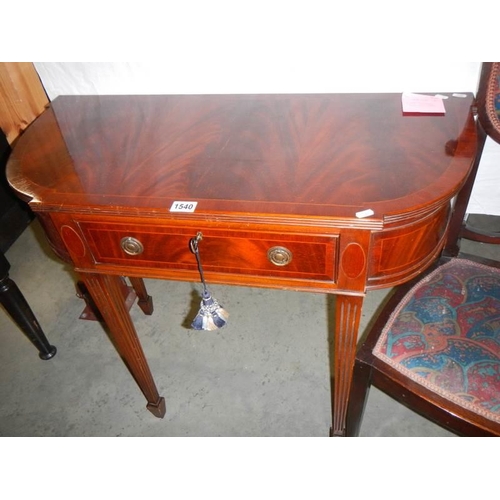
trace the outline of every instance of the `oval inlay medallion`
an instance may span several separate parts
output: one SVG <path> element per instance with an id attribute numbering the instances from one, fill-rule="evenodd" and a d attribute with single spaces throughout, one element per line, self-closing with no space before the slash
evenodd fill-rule
<path id="1" fill-rule="evenodd" d="M 342 269 L 344 273 L 348 278 L 353 279 L 358 278 L 365 269 L 366 261 L 366 256 L 364 251 L 362 247 L 357 243 L 349 243 L 346 247 L 342 255 L 341 262 Z"/>
<path id="2" fill-rule="evenodd" d="M 86 252 L 86 247 L 79 234 L 70 226 L 65 225 L 61 227 L 61 236 L 69 252 L 73 255 L 77 257 L 84 257 Z"/>

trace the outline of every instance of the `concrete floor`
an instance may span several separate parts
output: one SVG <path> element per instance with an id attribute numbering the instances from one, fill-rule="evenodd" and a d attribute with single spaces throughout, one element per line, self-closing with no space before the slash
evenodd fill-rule
<path id="1" fill-rule="evenodd" d="M 327 436 L 330 424 L 329 341 L 327 332 L 331 330 L 333 297 L 317 294 L 238 287 L 211 286 L 213 293 L 230 313 L 229 325 L 216 332 L 191 331 L 185 325 L 193 306 L 193 298 L 199 284 L 146 280 L 148 291 L 153 297 L 155 310 L 153 316 L 145 316 L 135 304 L 131 312 L 159 391 L 166 399 L 167 413 L 164 419 L 156 419 L 145 408 L 146 402 L 98 322 L 78 320 L 84 302 L 76 296 L 74 285 L 76 278 L 66 265 L 53 256 L 36 220 L 5 254 L 12 266 L 10 275 L 25 295 L 50 341 L 59 351 L 52 360 L 42 361 L 33 347 L 3 310 L 0 314 L 0 436 Z M 361 436 L 453 436 L 372 388 L 361 431 Z M 365 301 L 362 330 L 388 292 L 370 292 Z M 465 242 L 465 251 L 500 254 L 490 246 Z"/>

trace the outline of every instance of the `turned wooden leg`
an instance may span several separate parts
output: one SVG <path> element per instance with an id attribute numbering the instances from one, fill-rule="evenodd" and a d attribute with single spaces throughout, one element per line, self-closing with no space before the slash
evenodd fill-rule
<path id="1" fill-rule="evenodd" d="M 333 424 L 330 432 L 331 436 L 345 436 L 345 424 L 355 357 L 359 325 L 364 296 L 349 296 L 337 295 L 336 300 L 334 343 L 334 379 L 332 413 L 333 413 Z"/>
<path id="2" fill-rule="evenodd" d="M 132 286 L 138 298 L 138 305 L 141 309 L 146 315 L 151 315 L 153 312 L 153 303 L 152 298 L 147 292 L 144 282 L 142 278 L 135 278 L 129 277 Z"/>
<path id="3" fill-rule="evenodd" d="M 0 277 L 0 302 L 8 313 L 31 342 L 39 350 L 39 357 L 43 360 L 47 360 L 53 358 L 58 350 L 50 344 L 25 298 L 15 283 L 9 277 L 7 273 Z"/>
<path id="4" fill-rule="evenodd" d="M 121 277 L 93 274 L 83 274 L 82 278 L 108 328 L 110 336 L 115 346 L 144 395 L 148 402 L 147 409 L 157 417 L 162 418 L 165 414 L 165 403 L 164 398 L 159 396 L 157 389 L 128 310 L 123 297 Z"/>

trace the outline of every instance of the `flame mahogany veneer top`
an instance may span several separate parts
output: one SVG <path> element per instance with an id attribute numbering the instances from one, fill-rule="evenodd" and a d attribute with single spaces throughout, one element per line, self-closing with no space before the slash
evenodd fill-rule
<path id="1" fill-rule="evenodd" d="M 9 181 L 16 191 L 31 203 L 34 210 L 92 210 L 105 213 L 168 214 L 173 201 L 198 201 L 197 214 L 244 213 L 259 216 L 294 216 L 326 219 L 355 217 L 356 212 L 371 208 L 376 214 L 371 218 L 381 220 L 387 215 L 417 211 L 456 191 L 470 167 L 476 150 L 476 133 L 471 108 L 473 96 L 446 99 L 446 115 L 422 116 L 404 116 L 401 107 L 401 94 L 300 94 L 295 95 L 63 96 L 58 97 L 18 140 L 8 164 Z"/>

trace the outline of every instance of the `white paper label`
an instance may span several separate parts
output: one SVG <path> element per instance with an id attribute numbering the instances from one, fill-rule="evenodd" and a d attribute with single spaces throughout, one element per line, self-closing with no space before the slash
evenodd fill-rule
<path id="1" fill-rule="evenodd" d="M 370 209 L 369 209 L 362 211 L 358 212 L 355 214 L 357 218 L 363 218 L 368 217 L 374 215 L 374 211 Z"/>
<path id="2" fill-rule="evenodd" d="M 194 201 L 174 201 L 171 206 L 170 208 L 170 212 L 172 212 L 193 213 L 195 210 L 198 202 Z"/>

